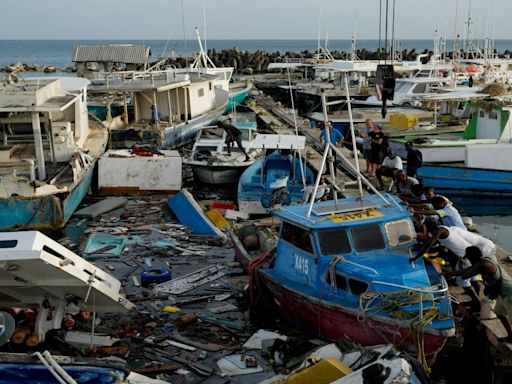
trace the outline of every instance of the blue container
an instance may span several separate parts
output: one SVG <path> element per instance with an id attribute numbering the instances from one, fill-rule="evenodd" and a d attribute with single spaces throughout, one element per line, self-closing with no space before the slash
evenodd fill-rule
<path id="1" fill-rule="evenodd" d="M 141 272 L 141 281 L 142 285 L 157 284 L 162 283 L 168 281 L 172 279 L 172 273 L 170 270 L 161 268 L 162 269 L 148 269 Z"/>

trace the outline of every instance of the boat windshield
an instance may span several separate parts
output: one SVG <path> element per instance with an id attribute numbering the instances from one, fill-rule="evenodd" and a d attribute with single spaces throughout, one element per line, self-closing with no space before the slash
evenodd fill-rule
<path id="1" fill-rule="evenodd" d="M 385 248 L 386 244 L 379 224 L 372 224 L 368 225 L 360 226 L 352 228 L 352 234 L 354 241 L 357 252 L 364 252 L 381 249 Z"/>
<path id="2" fill-rule="evenodd" d="M 318 232 L 318 241 L 320 246 L 320 250 L 322 255 L 331 256 L 341 254 L 347 254 L 352 251 L 347 231 L 344 229 L 332 229 L 330 230 L 324 230 Z"/>
<path id="3" fill-rule="evenodd" d="M 405 219 L 397 221 L 390 222 L 385 224 L 385 229 L 388 239 L 390 246 L 396 246 L 412 242 L 415 238 L 414 230 L 412 224 L 410 220 Z"/>

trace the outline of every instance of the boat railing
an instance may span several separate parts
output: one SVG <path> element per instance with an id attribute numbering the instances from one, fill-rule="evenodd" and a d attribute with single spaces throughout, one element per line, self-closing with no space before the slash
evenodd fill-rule
<path id="1" fill-rule="evenodd" d="M 368 286 L 367 293 L 371 288 L 373 286 L 380 285 L 390 287 L 397 288 L 404 291 L 414 292 L 418 294 L 419 298 L 418 305 L 418 316 L 420 320 L 423 318 L 423 313 L 424 301 L 433 301 L 432 297 L 435 296 L 444 297 L 448 300 L 449 299 L 448 292 L 448 285 L 445 279 L 441 275 L 441 288 L 435 288 L 423 289 L 399 284 L 381 281 L 371 281 Z M 380 294 L 385 295 L 385 292 L 377 292 Z"/>

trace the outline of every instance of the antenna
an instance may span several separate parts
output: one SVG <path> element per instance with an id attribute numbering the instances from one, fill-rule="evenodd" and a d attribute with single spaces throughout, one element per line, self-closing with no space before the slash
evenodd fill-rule
<path id="1" fill-rule="evenodd" d="M 185 52 L 187 49 L 186 30 L 185 19 L 184 0 L 181 0 L 182 25 L 183 31 L 184 47 Z"/>
<path id="2" fill-rule="evenodd" d="M 207 51 L 207 46 L 206 29 L 206 6 L 207 5 L 203 4 L 203 17 L 204 35 L 204 49 L 206 53 Z"/>

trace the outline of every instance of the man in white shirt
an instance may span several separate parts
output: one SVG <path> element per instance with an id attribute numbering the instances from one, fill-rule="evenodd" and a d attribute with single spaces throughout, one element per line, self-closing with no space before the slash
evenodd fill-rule
<path id="1" fill-rule="evenodd" d="M 379 185 L 378 190 L 384 190 L 384 184 L 382 178 L 384 176 L 393 178 L 393 184 L 394 182 L 396 171 L 403 170 L 403 166 L 402 159 L 398 156 L 396 154 L 393 150 L 389 149 L 386 156 L 381 165 L 382 166 L 376 170 L 376 175 Z"/>

